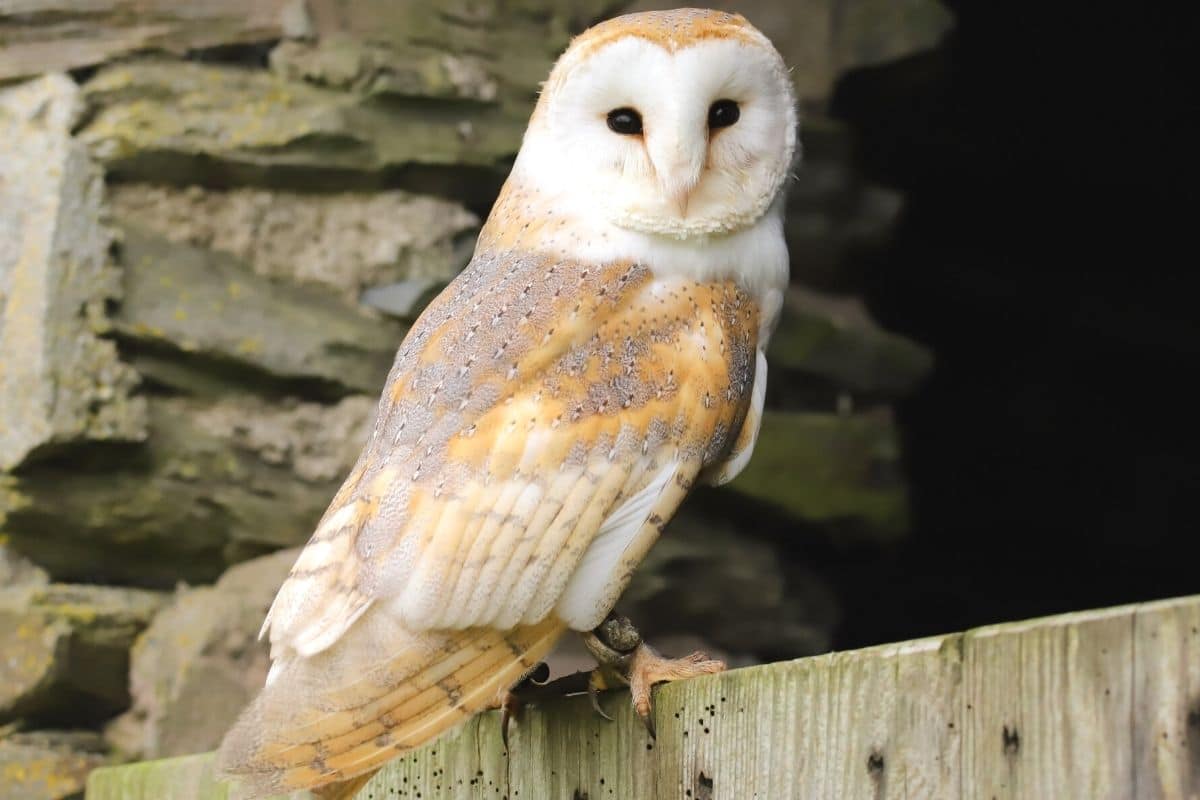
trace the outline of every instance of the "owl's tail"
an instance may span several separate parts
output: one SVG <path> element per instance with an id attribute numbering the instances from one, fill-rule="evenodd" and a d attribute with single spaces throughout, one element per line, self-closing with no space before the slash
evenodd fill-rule
<path id="1" fill-rule="evenodd" d="M 242 714 L 223 742 L 218 757 L 218 770 L 235 783 L 231 797 L 254 798 L 346 781 L 346 787 L 330 787 L 336 797 L 352 796 L 362 784 L 350 779 L 371 773 L 395 756 L 423 744 L 480 711 L 494 705 L 501 691 L 514 685 L 547 654 L 566 626 L 552 616 L 539 624 L 503 631 L 487 628 L 414 632 L 372 626 L 369 614 L 347 634 L 361 640 L 288 663 Z"/>
<path id="2" fill-rule="evenodd" d="M 366 785 L 378 770 L 378 768 L 354 777 L 346 781 L 329 783 L 312 791 L 320 800 L 353 800 Z"/>

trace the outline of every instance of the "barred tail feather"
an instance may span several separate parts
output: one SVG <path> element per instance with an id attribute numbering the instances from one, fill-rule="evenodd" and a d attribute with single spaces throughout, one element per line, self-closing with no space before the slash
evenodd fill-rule
<path id="1" fill-rule="evenodd" d="M 285 663 L 277 678 L 247 708 L 223 741 L 218 758 L 218 770 L 235 784 L 235 796 L 254 798 L 346 781 L 375 770 L 395 756 L 423 744 L 494 703 L 499 693 L 517 682 L 547 654 L 566 626 L 553 616 L 536 624 L 504 631 L 488 628 L 410 632 L 381 611 L 371 610 L 346 633 L 344 646 Z M 334 797 L 351 796 L 359 787 L 349 784 Z"/>
<path id="2" fill-rule="evenodd" d="M 345 781 L 331 783 L 316 789 L 312 792 L 321 800 L 353 800 L 379 769 L 375 769 Z"/>

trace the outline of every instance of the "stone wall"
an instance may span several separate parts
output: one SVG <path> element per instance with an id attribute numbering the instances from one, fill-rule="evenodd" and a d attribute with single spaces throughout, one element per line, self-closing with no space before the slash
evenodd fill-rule
<path id="1" fill-rule="evenodd" d="M 262 678 L 267 660 L 254 634 L 293 554 L 276 552 L 303 543 L 362 445 L 392 354 L 421 307 L 463 266 L 517 146 L 538 85 L 573 32 L 622 8 L 612 0 L 477 2 L 330 0 L 179 4 L 109 0 L 88 6 L 34 0 L 19 13 L 0 10 L 0 581 L 0 781 L 28 776 L 18 797 L 69 797 L 88 768 L 105 761 L 207 750 Z M 788 220 L 795 282 L 771 350 L 770 407 L 752 466 L 729 489 L 700 492 L 685 508 L 630 588 L 622 606 L 658 641 L 699 642 L 741 664 L 828 650 L 841 601 L 819 563 L 799 555 L 813 547 L 882 547 L 906 534 L 907 500 L 891 403 L 911 390 L 931 365 L 926 351 L 874 324 L 858 299 L 861 271 L 900 208 L 899 196 L 861 181 L 850 167 L 848 133 L 824 113 L 833 80 L 844 71 L 933 45 L 949 21 L 933 0 L 765 2 L 734 3 L 779 43 L 794 71 L 803 107 L 804 160 L 792 188 Z M 555 662 L 564 669 L 578 659 L 568 649 Z"/>

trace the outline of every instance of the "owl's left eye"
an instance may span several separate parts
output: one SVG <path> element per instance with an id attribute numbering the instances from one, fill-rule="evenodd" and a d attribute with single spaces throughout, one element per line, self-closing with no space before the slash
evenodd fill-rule
<path id="1" fill-rule="evenodd" d="M 727 99 L 721 99 L 712 104 L 708 113 L 708 128 L 714 129 L 732 126 L 740 119 L 740 110 L 737 102 Z"/>
<path id="2" fill-rule="evenodd" d="M 635 108 L 623 107 L 608 112 L 607 121 L 608 126 L 613 132 L 624 135 L 634 135 L 641 134 L 643 130 L 642 117 Z"/>

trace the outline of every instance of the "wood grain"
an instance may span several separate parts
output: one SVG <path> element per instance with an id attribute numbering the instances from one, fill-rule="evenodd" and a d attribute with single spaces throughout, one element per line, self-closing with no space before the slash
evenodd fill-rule
<path id="1" fill-rule="evenodd" d="M 1200 604 L 1195 597 L 1141 605 L 1133 615 L 1133 657 L 1132 674 L 1133 700 L 1132 737 L 1134 796 L 1140 800 L 1197 800 L 1200 796 Z"/>
<path id="2" fill-rule="evenodd" d="M 363 799 L 541 800 L 778 800 L 788 798 L 891 800 L 1200 800 L 1200 596 L 986 627 L 963 633 L 744 669 L 662 687 L 656 692 L 657 741 L 652 741 L 631 711 L 625 692 L 607 693 L 601 700 L 613 723 L 594 714 L 586 697 L 565 698 L 526 708 L 510 730 L 511 751 L 505 754 L 496 713 L 479 716 L 434 744 L 390 763 L 358 796 Z M 211 781 L 211 758 L 200 756 L 95 771 L 89 784 L 88 800 L 147 800 L 163 797 L 209 800 L 226 797 Z"/>

